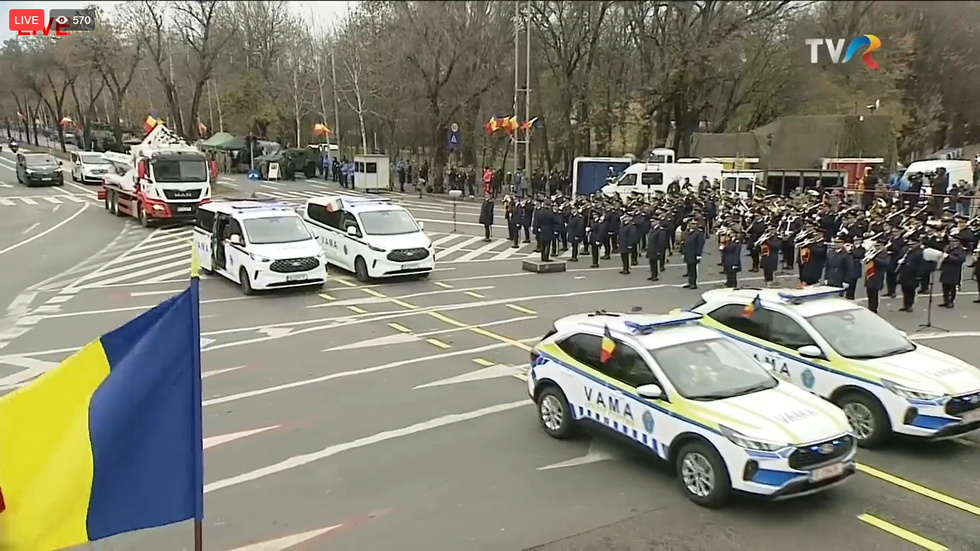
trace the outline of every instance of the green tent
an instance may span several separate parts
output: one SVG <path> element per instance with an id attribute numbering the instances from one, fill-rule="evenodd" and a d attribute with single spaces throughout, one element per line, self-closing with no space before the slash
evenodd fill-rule
<path id="1" fill-rule="evenodd" d="M 225 144 L 234 139 L 234 136 L 225 132 L 219 132 L 203 142 L 201 145 L 207 148 L 221 148 Z"/>

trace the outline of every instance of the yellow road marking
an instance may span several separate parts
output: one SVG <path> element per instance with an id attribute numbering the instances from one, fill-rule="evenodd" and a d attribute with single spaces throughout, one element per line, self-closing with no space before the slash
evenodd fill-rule
<path id="1" fill-rule="evenodd" d="M 487 360 L 483 358 L 475 358 L 474 357 L 473 362 L 485 367 L 490 367 L 496 365 L 494 362 Z"/>
<path id="2" fill-rule="evenodd" d="M 392 323 L 388 323 L 389 327 L 390 327 L 402 333 L 411 333 L 411 329 L 397 323 L 391 322 Z"/>
<path id="3" fill-rule="evenodd" d="M 530 352 L 534 348 L 519 341 L 510 338 L 484 329 L 479 327 L 471 327 L 463 323 L 437 312 L 429 312 L 429 315 L 439 320 L 454 326 L 467 329 L 475 333 Z"/>
<path id="4" fill-rule="evenodd" d="M 868 514 L 863 514 L 856 517 L 860 520 L 866 523 L 890 534 L 929 551 L 948 551 L 947 547 L 910 531 Z"/>
<path id="5" fill-rule="evenodd" d="M 352 282 L 345 279 L 334 278 L 333 281 L 335 281 L 339 283 L 348 287 L 355 287 L 359 286 L 357 284 Z"/>
<path id="6" fill-rule="evenodd" d="M 357 313 L 358 314 L 363 314 L 367 313 L 367 311 L 363 309 L 356 306 L 348 306 L 347 308 L 353 312 Z"/>
<path id="7" fill-rule="evenodd" d="M 443 288 L 449 289 L 454 287 L 451 285 L 443 282 L 437 281 L 432 282 L 432 283 Z"/>
<path id="8" fill-rule="evenodd" d="M 417 306 L 402 300 L 394 298 L 389 299 L 392 303 L 407 309 L 416 309 Z"/>
<path id="9" fill-rule="evenodd" d="M 377 298 L 387 298 L 385 295 L 372 289 L 362 288 L 363 289 L 359 289 L 364 293 Z"/>
<path id="10" fill-rule="evenodd" d="M 427 342 L 432 345 L 442 349 L 447 349 L 451 347 L 452 346 L 448 344 L 441 341 L 437 339 L 433 339 L 429 338 L 431 339 L 426 339 Z"/>
<path id="11" fill-rule="evenodd" d="M 534 311 L 515 304 L 507 304 L 506 306 L 511 309 L 520 312 L 531 315 L 537 315 L 537 312 Z"/>
<path id="12" fill-rule="evenodd" d="M 976 516 L 980 516 L 980 507 L 964 501 L 898 477 L 863 464 L 857 464 L 857 470 L 864 473 L 912 492 Z"/>
<path id="13" fill-rule="evenodd" d="M 474 298 L 481 299 L 485 298 L 485 296 L 475 292 L 469 291 L 463 293 Z"/>
<path id="14" fill-rule="evenodd" d="M 327 294 L 320 294 L 319 296 L 324 299 L 328 301 L 332 301 L 336 300 L 335 297 L 332 296 Z"/>

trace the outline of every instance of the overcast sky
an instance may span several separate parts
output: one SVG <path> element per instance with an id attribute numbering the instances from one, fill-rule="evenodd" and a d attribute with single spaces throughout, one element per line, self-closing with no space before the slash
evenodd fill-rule
<path id="1" fill-rule="evenodd" d="M 9 30 L 9 10 L 14 9 L 77 9 L 93 4 L 100 6 L 105 11 L 110 11 L 113 7 L 121 2 L 117 0 L 86 0 L 68 1 L 48 0 L 46 1 L 0 1 L 0 11 L 3 15 L 4 22 L 0 28 L 0 44 L 4 40 L 16 36 L 15 32 Z M 326 19 L 332 21 L 341 17 L 357 2 L 329 1 L 291 1 L 290 3 L 297 14 L 305 18 L 314 17 Z"/>

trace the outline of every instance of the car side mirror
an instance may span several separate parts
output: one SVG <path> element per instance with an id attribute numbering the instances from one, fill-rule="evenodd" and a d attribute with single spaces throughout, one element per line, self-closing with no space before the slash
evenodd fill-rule
<path id="1" fill-rule="evenodd" d="M 420 230 L 424 230 L 424 223 L 420 221 L 417 222 Z"/>
<path id="2" fill-rule="evenodd" d="M 236 234 L 231 236 L 230 235 L 229 242 L 232 244 L 237 245 L 241 245 L 242 243 L 242 239 L 240 235 Z"/>
<path id="3" fill-rule="evenodd" d="M 347 226 L 346 232 L 348 236 L 356 237 L 358 232 L 357 233 L 357 229 L 355 226 L 351 225 L 352 226 Z"/>
<path id="4" fill-rule="evenodd" d="M 821 359 L 825 358 L 823 353 L 821 349 L 814 345 L 807 345 L 798 348 L 797 351 L 800 355 L 806 358 Z"/>
<path id="5" fill-rule="evenodd" d="M 655 400 L 661 400 L 665 398 L 665 394 L 662 388 L 656 384 L 646 384 L 637 388 L 637 393 L 640 397 Z"/>
<path id="6" fill-rule="evenodd" d="M 58 161 L 58 165 L 61 166 L 63 166 L 63 161 Z"/>
<path id="7" fill-rule="evenodd" d="M 902 330 L 898 330 L 898 333 L 903 337 L 907 337 L 908 335 L 908 333 L 907 332 Z"/>

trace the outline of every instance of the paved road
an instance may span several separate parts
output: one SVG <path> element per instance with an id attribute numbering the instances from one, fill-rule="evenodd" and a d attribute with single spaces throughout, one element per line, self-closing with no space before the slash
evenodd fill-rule
<path id="1" fill-rule="evenodd" d="M 684 500 L 663 467 L 599 440 L 560 442 L 545 437 L 525 396 L 522 368 L 527 364 L 527 345 L 541 336 L 557 316 L 596 309 L 623 310 L 639 305 L 651 313 L 691 305 L 696 294 L 679 288 L 681 269 L 671 265 L 659 284 L 648 283 L 642 270 L 623 277 L 611 260 L 598 269 L 570 264 L 568 273 L 544 276 L 520 272 L 520 254 L 495 259 L 504 247 L 462 259 L 481 247 L 481 242 L 445 254 L 431 279 L 363 285 L 344 274 L 335 275 L 321 293 L 296 292 L 244 297 L 233 284 L 216 278 L 202 281 L 202 328 L 211 343 L 205 351 L 206 549 L 387 549 L 413 547 L 437 550 L 750 550 L 792 546 L 798 549 L 916 549 L 892 533 L 901 529 L 956 550 L 976 549 L 980 536 L 980 483 L 975 473 L 980 441 L 968 438 L 937 444 L 900 442 L 884 451 L 860 453 L 864 471 L 833 493 L 775 505 L 748 500 L 729 510 L 708 512 Z M 186 234 L 180 229 L 146 230 L 106 214 L 94 204 L 75 220 L 85 226 L 22 246 L 25 275 L 2 273 L 14 293 L 33 284 L 37 295 L 17 316 L 24 331 L 3 345 L 0 374 L 8 383 L 48 368 L 101 332 L 108 331 L 183 288 L 188 265 Z M 967 359 L 975 358 L 980 310 L 967 295 L 954 311 L 936 310 L 933 324 L 956 331 L 927 343 Z M 190 548 L 190 526 L 182 525 L 123 536 L 95 549 L 172 550 Z M 400 197 L 433 234 L 451 236 L 451 203 Z M 291 203 L 331 190 L 320 183 L 263 184 L 232 180 L 245 195 L 258 190 Z M 32 224 L 40 208 L 56 221 L 69 206 L 20 205 L 1 209 L 3 223 L 14 229 Z M 93 256 L 97 261 L 37 286 L 51 270 L 34 266 L 46 252 L 68 270 L 79 262 L 70 255 Z M 897 304 L 885 301 L 883 315 L 909 331 L 924 321 L 924 303 L 912 315 L 896 314 Z M 476 205 L 458 205 L 457 221 L 476 223 Z M 63 192 L 86 200 L 86 189 L 68 185 Z M 458 224 L 458 235 L 476 236 L 479 227 Z M 864 514 L 891 524 L 875 527 Z M 76 252 L 108 246 L 104 254 Z M 0 181 L 10 176 L 0 167 Z"/>

